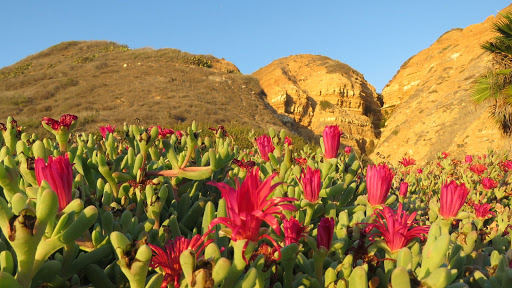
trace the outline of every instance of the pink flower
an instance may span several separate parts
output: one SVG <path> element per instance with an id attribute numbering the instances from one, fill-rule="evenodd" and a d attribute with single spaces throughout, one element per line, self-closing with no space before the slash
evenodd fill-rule
<path id="1" fill-rule="evenodd" d="M 486 177 L 481 180 L 481 184 L 482 184 L 485 190 L 489 190 L 497 187 L 498 183 L 494 180 L 488 177 Z"/>
<path id="2" fill-rule="evenodd" d="M 446 219 L 456 217 L 459 211 L 464 204 L 469 193 L 469 191 L 463 182 L 459 186 L 454 179 L 452 181 L 443 185 L 441 189 L 440 196 L 440 215 Z"/>
<path id="3" fill-rule="evenodd" d="M 424 239 L 429 230 L 430 226 L 414 226 L 419 222 L 414 220 L 416 216 L 417 212 L 413 212 L 410 216 L 406 211 L 403 211 L 402 204 L 400 203 L 397 210 L 393 210 L 386 206 L 381 209 L 376 210 L 374 213 L 375 217 L 372 221 L 372 223 L 361 223 L 368 226 L 364 227 L 365 232 L 369 232 L 375 229 L 373 233 L 370 236 L 369 240 L 374 241 L 376 236 L 379 236 L 384 239 L 389 249 L 393 252 L 397 251 L 408 245 L 411 240 L 417 237 Z"/>
<path id="4" fill-rule="evenodd" d="M 415 165 L 416 160 L 412 158 L 409 155 L 406 159 L 406 157 L 403 157 L 401 161 L 398 162 L 404 167 L 407 167 L 413 165 Z"/>
<path id="5" fill-rule="evenodd" d="M 487 219 L 487 218 L 496 216 L 496 213 L 492 211 L 490 211 L 491 207 L 491 205 L 487 203 L 479 204 L 475 203 L 474 205 L 473 203 L 473 209 L 474 207 L 476 217 L 479 219 Z"/>
<path id="6" fill-rule="evenodd" d="M 304 193 L 304 198 L 311 202 L 317 202 L 321 188 L 321 174 L 320 169 L 312 169 L 309 165 L 306 170 L 307 171 L 302 171 L 300 182 Z"/>
<path id="7" fill-rule="evenodd" d="M 167 129 L 160 127 L 162 126 L 157 126 L 159 132 L 158 134 L 158 138 L 160 139 L 164 139 L 169 135 L 173 135 L 174 133 L 175 132 L 171 129 Z M 153 127 L 149 127 L 151 128 L 148 128 L 148 132 L 149 134 Z"/>
<path id="8" fill-rule="evenodd" d="M 348 146 L 347 145 L 344 149 L 345 154 L 349 155 L 351 153 L 352 149 L 352 147 Z"/>
<path id="9" fill-rule="evenodd" d="M 228 135 L 227 131 L 224 126 L 220 125 L 216 128 L 211 127 L 207 129 L 214 131 L 215 136 L 217 137 L 224 136 L 222 137 L 227 137 Z"/>
<path id="10" fill-rule="evenodd" d="M 298 200 L 294 198 L 284 197 L 275 197 L 267 199 L 274 189 L 283 183 L 277 183 L 271 186 L 271 182 L 278 174 L 273 174 L 262 183 L 259 179 L 259 167 L 255 168 L 247 172 L 246 177 L 241 186 L 236 178 L 236 189 L 232 188 L 228 184 L 211 181 L 207 183 L 214 186 L 221 191 L 223 197 L 226 201 L 227 217 L 220 217 L 213 220 L 210 225 L 210 228 L 218 224 L 222 224 L 231 230 L 230 238 L 234 241 L 246 239 L 253 242 L 256 242 L 263 237 L 270 238 L 267 234 L 260 236 L 260 230 L 263 220 L 280 236 L 281 231 L 278 219 L 284 219 L 283 211 L 293 211 L 296 209 L 294 205 L 286 202 Z"/>
<path id="11" fill-rule="evenodd" d="M 231 162 L 233 163 L 240 167 L 242 169 L 246 170 L 250 170 L 255 167 L 256 164 L 255 161 L 247 161 L 244 159 L 241 160 L 235 159 Z"/>
<path id="12" fill-rule="evenodd" d="M 273 152 L 275 149 L 274 145 L 273 145 L 271 137 L 267 135 L 261 135 L 260 137 L 256 138 L 256 142 L 258 147 L 259 152 L 262 158 L 266 161 L 270 161 L 268 154 Z"/>
<path id="13" fill-rule="evenodd" d="M 500 166 L 503 172 L 507 172 L 511 170 L 512 170 L 512 161 L 510 160 L 506 160 L 502 162 L 501 161 Z"/>
<path id="14" fill-rule="evenodd" d="M 420 174 L 424 173 L 423 172 L 423 171 L 420 167 L 418 170 L 417 168 L 417 173 Z"/>
<path id="15" fill-rule="evenodd" d="M 385 164 L 379 164 L 378 166 L 374 165 L 369 165 L 367 169 L 366 183 L 368 195 L 368 201 L 372 206 L 384 204 L 390 190 L 394 174 L 389 167 Z"/>
<path id="16" fill-rule="evenodd" d="M 292 144 L 292 140 L 289 136 L 285 136 L 284 144 L 290 146 L 294 145 Z"/>
<path id="17" fill-rule="evenodd" d="M 61 116 L 59 120 L 56 120 L 52 118 L 48 117 L 44 117 L 42 120 L 42 125 L 45 126 L 45 125 L 49 127 L 55 131 L 59 131 L 63 129 L 61 128 L 65 128 L 69 131 L 71 127 L 76 121 L 78 118 L 77 116 L 69 114 L 66 114 Z"/>
<path id="18" fill-rule="evenodd" d="M 472 163 L 473 159 L 471 155 L 466 155 L 465 158 L 465 164 L 469 164 Z"/>
<path id="19" fill-rule="evenodd" d="M 334 225 L 335 223 L 334 218 L 329 218 L 323 217 L 320 221 L 318 225 L 317 232 L 317 247 L 319 250 L 322 246 L 323 247 L 327 250 L 329 250 L 331 245 L 332 240 L 334 231 Z"/>
<path id="20" fill-rule="evenodd" d="M 295 162 L 296 164 L 301 166 L 304 167 L 307 163 L 307 159 L 305 158 L 295 158 Z"/>
<path id="21" fill-rule="evenodd" d="M 160 288 L 164 288 L 168 287 L 169 283 L 173 281 L 174 287 L 180 287 L 179 281 L 181 276 L 182 270 L 180 262 L 180 256 L 182 252 L 188 249 L 193 249 L 198 256 L 214 239 L 209 240 L 205 242 L 206 236 L 209 234 L 207 233 L 202 236 L 198 234 L 194 235 L 191 240 L 183 237 L 184 236 L 178 236 L 174 239 L 170 239 L 165 245 L 163 249 L 155 245 L 147 244 L 153 250 L 153 257 L 151 258 L 150 267 L 154 269 L 162 268 L 164 275 L 164 280 Z"/>
<path id="22" fill-rule="evenodd" d="M 113 133 L 114 133 L 116 125 L 113 126 L 113 127 L 109 124 L 108 124 L 104 126 L 100 126 L 100 132 L 103 138 L 105 138 L 107 133 L 107 132 L 112 134 Z"/>
<path id="23" fill-rule="evenodd" d="M 175 134 L 178 139 L 181 139 L 183 136 L 183 132 L 181 131 L 175 131 Z"/>
<path id="24" fill-rule="evenodd" d="M 480 175 L 487 170 L 487 169 L 488 168 L 481 164 L 475 164 L 470 166 L 470 170 L 475 173 L 475 174 Z"/>
<path id="25" fill-rule="evenodd" d="M 72 165 L 67 154 L 64 156 L 59 156 L 55 157 L 49 156 L 47 164 L 43 158 L 37 158 L 35 161 L 35 174 L 38 185 L 41 185 L 42 181 L 46 180 L 50 186 L 50 188 L 58 195 L 59 208 L 59 212 L 63 210 L 72 200 L 72 192 L 73 176 Z"/>
<path id="26" fill-rule="evenodd" d="M 442 154 L 443 159 L 446 159 L 450 154 L 446 152 L 442 152 L 441 154 Z"/>
<path id="27" fill-rule="evenodd" d="M 340 129 L 337 125 L 334 125 L 330 126 L 326 126 L 323 132 L 324 155 L 325 159 L 337 158 L 338 154 L 338 150 L 340 145 L 340 138 L 342 134 L 342 133 Z"/>
<path id="28" fill-rule="evenodd" d="M 408 190 L 408 186 L 410 185 L 406 182 L 402 182 L 400 185 L 400 189 L 399 196 L 404 197 L 406 197 Z"/>
<path id="29" fill-rule="evenodd" d="M 308 228 L 303 226 L 298 220 L 291 216 L 289 220 L 283 218 L 283 223 L 284 237 L 285 245 L 289 245 L 293 243 L 299 244 L 300 239 L 301 239 L 308 236 L 307 232 Z"/>

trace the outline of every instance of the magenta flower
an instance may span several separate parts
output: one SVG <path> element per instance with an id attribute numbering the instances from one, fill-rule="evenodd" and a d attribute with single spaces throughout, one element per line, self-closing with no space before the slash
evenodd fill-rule
<path id="1" fill-rule="evenodd" d="M 72 200 L 72 192 L 73 176 L 72 165 L 70 162 L 67 154 L 64 156 L 59 156 L 55 157 L 49 156 L 48 163 L 45 163 L 45 159 L 39 158 L 35 159 L 35 174 L 38 185 L 41 185 L 42 181 L 46 179 L 51 189 L 58 195 L 59 208 L 59 212 L 63 210 Z"/>
<path id="2" fill-rule="evenodd" d="M 254 140 L 256 141 L 258 148 L 259 152 L 262 158 L 266 161 L 270 161 L 268 154 L 273 152 L 275 149 L 274 145 L 273 145 L 271 137 L 267 135 L 262 135 Z"/>
<path id="3" fill-rule="evenodd" d="M 107 133 L 107 132 L 112 134 L 113 133 L 114 133 L 116 125 L 113 126 L 113 127 L 109 124 L 108 124 L 104 126 L 100 126 L 100 132 L 103 138 L 105 138 Z"/>
<path id="4" fill-rule="evenodd" d="M 402 182 L 400 185 L 400 187 L 399 196 L 404 197 L 406 197 L 408 190 L 408 186 L 410 185 L 406 182 Z"/>
<path id="5" fill-rule="evenodd" d="M 304 198 L 311 202 L 317 202 L 321 188 L 321 173 L 320 169 L 312 169 L 309 165 L 306 170 L 307 171 L 302 171 L 300 182 L 304 193 Z"/>
<path id="6" fill-rule="evenodd" d="M 416 160 L 412 158 L 410 156 L 404 157 L 403 157 L 401 161 L 398 162 L 404 167 L 409 167 L 407 166 L 415 165 Z"/>
<path id="7" fill-rule="evenodd" d="M 284 144 L 290 146 L 292 146 L 293 145 L 292 140 L 289 136 L 285 136 Z"/>
<path id="8" fill-rule="evenodd" d="M 475 203 L 474 202 L 473 207 L 475 211 L 475 214 L 478 219 L 487 219 L 487 218 L 496 216 L 496 213 L 492 211 L 491 210 L 491 205 L 487 203 L 479 204 Z"/>
<path id="9" fill-rule="evenodd" d="M 418 170 L 417 168 L 417 173 L 420 174 L 424 173 L 423 172 L 423 171 L 420 167 Z"/>
<path id="10" fill-rule="evenodd" d="M 446 152 L 442 152 L 441 154 L 442 154 L 443 159 L 446 159 L 450 154 Z"/>
<path id="11" fill-rule="evenodd" d="M 378 166 L 374 165 L 369 165 L 367 169 L 366 183 L 368 195 L 368 201 L 372 206 L 384 204 L 390 190 L 394 174 L 389 167 L 385 164 L 379 164 Z"/>
<path id="12" fill-rule="evenodd" d="M 45 126 L 45 125 L 55 131 L 59 131 L 65 128 L 69 131 L 71 127 L 76 121 L 78 118 L 77 116 L 69 114 L 66 114 L 61 116 L 59 120 L 56 120 L 52 118 L 48 117 L 44 117 L 42 120 L 42 125 Z"/>
<path id="13" fill-rule="evenodd" d="M 490 190 L 497 187 L 498 185 L 498 183 L 494 180 L 488 177 L 484 177 L 481 181 L 481 185 L 482 184 L 484 189 L 486 190 Z"/>
<path id="14" fill-rule="evenodd" d="M 334 218 L 329 218 L 325 217 L 320 220 L 320 221 L 318 225 L 317 232 L 317 247 L 319 250 L 322 246 L 323 247 L 327 250 L 329 250 L 331 245 L 334 231 L 334 227 L 335 223 Z"/>
<path id="15" fill-rule="evenodd" d="M 369 240 L 374 241 L 375 237 L 379 236 L 384 239 L 391 252 L 394 252 L 406 247 L 411 240 L 417 237 L 424 239 L 426 233 L 428 233 L 430 226 L 414 226 L 419 222 L 414 220 L 416 216 L 417 212 L 414 212 L 409 216 L 406 211 L 403 211 L 402 204 L 400 203 L 397 210 L 393 210 L 386 206 L 381 209 L 379 209 L 374 212 L 375 218 L 373 218 L 372 223 L 360 223 L 367 226 L 364 229 L 365 232 L 373 231 L 370 236 Z"/>
<path id="16" fill-rule="evenodd" d="M 290 202 L 297 201 L 297 199 L 288 197 L 275 197 L 267 199 L 274 189 L 283 183 L 271 184 L 271 182 L 277 174 L 272 175 L 262 182 L 259 179 L 259 167 L 255 168 L 247 172 L 246 177 L 241 186 L 236 178 L 236 184 L 237 188 L 235 189 L 226 184 L 212 181 L 207 183 L 214 186 L 221 191 L 223 197 L 226 201 L 227 217 L 220 217 L 213 220 L 210 225 L 210 228 L 218 224 L 224 224 L 231 232 L 230 238 L 234 241 L 246 239 L 253 242 L 256 242 L 263 237 L 270 238 L 267 234 L 260 236 L 260 230 L 263 220 L 280 236 L 281 231 L 278 219 L 284 219 L 283 211 L 293 211 L 296 209 L 294 205 L 286 202 Z"/>
<path id="17" fill-rule="evenodd" d="M 289 220 L 285 219 L 283 219 L 283 223 L 284 237 L 285 246 L 294 243 L 299 244 L 300 239 L 307 237 L 308 233 L 307 232 L 308 228 L 303 226 L 298 220 L 291 216 Z"/>
<path id="18" fill-rule="evenodd" d="M 506 160 L 499 163 L 499 164 L 503 172 L 507 172 L 511 170 L 512 170 L 512 161 L 510 160 Z"/>
<path id="19" fill-rule="evenodd" d="M 256 165 L 255 161 L 247 161 L 244 159 L 241 160 L 235 159 L 231 162 L 233 163 L 240 167 L 240 168 L 248 171 L 255 167 Z"/>
<path id="20" fill-rule="evenodd" d="M 475 164 L 470 166 L 470 170 L 475 173 L 475 174 L 480 175 L 487 170 L 487 166 L 486 168 L 483 164 Z"/>
<path id="21" fill-rule="evenodd" d="M 469 164 L 473 162 L 473 157 L 470 155 L 466 155 L 465 158 L 464 162 L 466 163 L 464 164 Z"/>
<path id="22" fill-rule="evenodd" d="M 178 139 L 181 139 L 183 136 L 184 135 L 182 131 L 175 131 L 175 134 Z"/>
<path id="23" fill-rule="evenodd" d="M 167 136 L 172 135 L 174 134 L 174 130 L 170 129 L 162 128 L 162 127 L 158 125 L 157 127 L 159 132 L 158 133 L 158 138 L 161 139 L 165 139 Z M 150 134 L 151 129 L 152 131 L 153 126 L 148 128 L 148 134 Z"/>
<path id="24" fill-rule="evenodd" d="M 302 166 L 303 168 L 306 164 L 307 166 L 307 160 L 306 158 L 302 158 L 298 157 L 300 158 L 295 158 L 295 162 L 296 164 Z"/>
<path id="25" fill-rule="evenodd" d="M 323 133 L 324 155 L 325 159 L 337 158 L 338 154 L 338 150 L 340 145 L 340 138 L 342 134 L 341 130 L 340 129 L 337 125 L 333 125 L 331 126 L 326 126 L 323 131 Z"/>
<path id="26" fill-rule="evenodd" d="M 440 215 L 446 219 L 456 217 L 459 211 L 464 204 L 469 193 L 469 191 L 464 183 L 457 184 L 455 180 L 452 181 L 443 185 L 441 189 L 440 196 Z"/>
<path id="27" fill-rule="evenodd" d="M 164 280 L 160 288 L 166 288 L 173 280 L 174 287 L 180 287 L 180 279 L 182 271 L 180 260 L 180 256 L 182 252 L 188 249 L 193 249 L 198 256 L 214 239 L 209 240 L 205 242 L 206 236 L 209 234 L 207 233 L 202 236 L 198 234 L 193 236 L 192 239 L 188 239 L 182 236 L 178 236 L 174 239 L 170 239 L 165 245 L 163 249 L 155 245 L 147 244 L 153 250 L 153 257 L 151 258 L 150 267 L 154 269 L 161 267 L 164 273 Z"/>
<path id="28" fill-rule="evenodd" d="M 347 145 L 344 149 L 345 154 L 349 155 L 351 153 L 352 149 L 352 147 L 348 146 Z"/>

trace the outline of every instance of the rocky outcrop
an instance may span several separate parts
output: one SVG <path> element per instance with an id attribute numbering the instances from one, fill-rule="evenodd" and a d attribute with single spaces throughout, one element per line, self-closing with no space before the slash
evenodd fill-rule
<path id="1" fill-rule="evenodd" d="M 492 27 L 495 17 L 490 15 L 483 23 L 472 25 L 463 29 L 453 29 L 445 33 L 433 45 L 407 60 L 398 72 L 382 91 L 384 104 L 382 113 L 388 117 L 379 142 L 372 157 L 376 162 L 384 159 L 395 162 L 404 156 L 409 155 L 421 162 L 434 159 L 439 152 L 446 151 L 460 157 L 465 154 L 485 153 L 489 147 L 500 148 L 505 144 L 505 140 L 489 118 L 485 105 L 473 105 L 471 98 L 472 88 L 477 78 L 488 70 L 491 55 L 481 50 L 481 44 L 495 37 Z"/>
<path id="2" fill-rule="evenodd" d="M 306 129 L 311 129 L 316 135 L 321 134 L 325 126 L 337 124 L 344 130 L 344 144 L 357 147 L 363 152 L 373 148 L 378 134 L 377 126 L 381 118 L 378 96 L 373 86 L 367 83 L 362 74 L 345 64 L 324 56 L 310 55 L 295 55 L 279 59 L 251 74 L 258 79 L 266 95 L 268 101 L 281 117 L 285 117 L 299 124 Z"/>

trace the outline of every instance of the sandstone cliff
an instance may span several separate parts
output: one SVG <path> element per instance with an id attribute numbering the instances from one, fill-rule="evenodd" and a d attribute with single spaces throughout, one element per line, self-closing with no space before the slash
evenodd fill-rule
<path id="1" fill-rule="evenodd" d="M 306 129 L 312 130 L 315 134 L 320 135 L 326 125 L 338 124 L 344 131 L 343 144 L 355 147 L 363 152 L 373 149 L 379 132 L 375 128 L 381 120 L 380 105 L 374 87 L 367 83 L 362 74 L 347 65 L 324 56 L 308 55 L 295 55 L 276 60 L 252 74 L 259 80 L 269 102 L 280 115 L 282 119 L 287 119 L 291 122 L 296 122 Z"/>
<path id="2" fill-rule="evenodd" d="M 495 36 L 492 27 L 495 17 L 490 15 L 483 23 L 472 25 L 463 29 L 453 29 L 445 33 L 433 45 L 407 60 L 398 72 L 382 91 L 384 103 L 383 114 L 388 117 L 379 142 L 371 158 L 377 161 L 387 160 L 396 162 L 404 156 L 409 155 L 421 162 L 434 159 L 439 152 L 446 151 L 460 157 L 466 154 L 485 153 L 489 147 L 496 148 L 503 148 L 505 140 L 489 118 L 485 105 L 474 105 L 471 100 L 471 91 L 476 79 L 488 70 L 491 56 L 480 48 L 481 44 Z"/>

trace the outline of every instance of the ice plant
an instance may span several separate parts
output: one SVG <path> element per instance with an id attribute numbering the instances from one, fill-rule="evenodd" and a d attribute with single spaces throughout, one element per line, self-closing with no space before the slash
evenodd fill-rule
<path id="1" fill-rule="evenodd" d="M 308 165 L 307 169 L 302 171 L 300 182 L 304 193 L 304 198 L 311 202 L 317 202 L 321 188 L 321 174 L 320 169 L 313 169 Z"/>
<path id="2" fill-rule="evenodd" d="M 463 182 L 459 185 L 454 179 L 450 182 L 442 185 L 440 195 L 440 214 L 443 218 L 447 219 L 452 218 L 457 216 L 458 212 L 464 204 L 469 193 L 468 189 Z"/>
<path id="3" fill-rule="evenodd" d="M 450 155 L 450 154 L 446 152 L 442 152 L 441 154 L 444 160 L 445 159 Z"/>
<path id="4" fill-rule="evenodd" d="M 268 154 L 273 152 L 275 149 L 274 145 L 273 145 L 271 137 L 267 135 L 262 135 L 254 140 L 256 141 L 258 148 L 259 152 L 262 158 L 266 161 L 270 161 Z"/>
<path id="5" fill-rule="evenodd" d="M 399 195 L 401 197 L 405 197 L 407 196 L 408 188 L 409 184 L 407 182 L 403 182 L 400 184 L 400 188 Z"/>
<path id="6" fill-rule="evenodd" d="M 424 173 L 423 172 L 423 171 L 420 167 L 418 170 L 417 168 L 417 173 L 420 174 Z"/>
<path id="7" fill-rule="evenodd" d="M 409 167 L 407 166 L 415 165 L 416 160 L 412 158 L 410 156 L 404 157 L 403 157 L 401 161 L 398 162 L 404 167 Z"/>
<path id="8" fill-rule="evenodd" d="M 67 143 L 69 139 L 70 131 L 76 126 L 78 117 L 70 114 L 66 114 L 61 116 L 59 120 L 54 119 L 49 117 L 44 117 L 42 120 L 42 126 L 46 129 L 54 134 L 59 144 L 60 150 L 62 154 L 67 152 Z"/>
<path id="9" fill-rule="evenodd" d="M 105 138 L 107 133 L 107 132 L 112 134 L 113 133 L 114 133 L 116 125 L 113 126 L 113 127 L 109 124 L 108 124 L 104 126 L 100 126 L 100 132 L 103 138 Z"/>
<path id="10" fill-rule="evenodd" d="M 465 164 L 469 164 L 473 162 L 473 159 L 471 155 L 466 155 L 465 158 L 464 162 Z"/>
<path id="11" fill-rule="evenodd" d="M 490 190 L 497 187 L 498 185 L 498 183 L 494 180 L 488 177 L 484 177 L 481 181 L 481 185 L 482 184 L 484 189 L 486 190 Z"/>
<path id="12" fill-rule="evenodd" d="M 474 202 L 473 207 L 475 211 L 475 214 L 478 219 L 487 219 L 487 218 L 496 216 L 496 213 L 492 211 L 491 210 L 491 205 L 487 203 L 479 204 Z"/>
<path id="13" fill-rule="evenodd" d="M 511 170 L 512 170 L 512 161 L 510 160 L 507 160 L 500 162 L 499 165 L 501 168 L 503 172 L 507 172 Z"/>
<path id="14" fill-rule="evenodd" d="M 172 282 L 175 287 L 180 287 L 179 281 L 181 277 L 182 270 L 180 262 L 180 256 L 182 252 L 188 249 L 193 249 L 198 256 L 203 251 L 206 246 L 214 240 L 212 239 L 205 242 L 206 237 L 209 233 L 206 233 L 202 236 L 198 234 L 193 236 L 192 239 L 188 239 L 182 236 L 178 236 L 174 239 L 169 239 L 163 249 L 155 245 L 149 244 L 147 245 L 153 250 L 153 257 L 151 258 L 150 267 L 156 270 L 159 266 L 163 270 L 164 274 L 164 280 L 161 286 L 163 288 L 167 287 Z"/>
<path id="15" fill-rule="evenodd" d="M 367 189 L 368 195 L 368 201 L 372 206 L 384 204 L 391 188 L 391 184 L 394 176 L 394 174 L 389 167 L 385 164 L 380 164 L 378 165 L 369 165 L 367 169 L 366 182 Z"/>
<path id="16" fill-rule="evenodd" d="M 161 126 L 157 126 L 158 130 L 158 138 L 161 139 L 165 139 L 167 136 L 175 134 L 173 133 L 175 132 L 171 129 L 162 128 Z M 149 134 L 151 130 L 153 128 L 151 127 L 147 130 L 150 131 L 148 132 Z"/>
<path id="17" fill-rule="evenodd" d="M 470 170 L 475 173 L 475 174 L 480 175 L 487 170 L 487 166 L 486 168 L 483 164 L 475 164 L 470 166 Z"/>
<path id="18" fill-rule="evenodd" d="M 360 223 L 367 226 L 363 229 L 367 232 L 371 232 L 369 240 L 374 241 L 377 236 L 383 238 L 390 251 L 393 253 L 407 246 L 411 240 L 417 237 L 424 238 L 429 230 L 429 226 L 415 226 L 419 222 L 414 220 L 417 213 L 416 211 L 409 215 L 406 211 L 403 211 L 402 204 L 400 203 L 397 210 L 394 210 L 386 206 L 381 209 L 379 209 L 374 212 L 375 218 L 373 218 L 372 223 Z"/>
<path id="19" fill-rule="evenodd" d="M 345 154 L 349 155 L 351 153 L 352 149 L 352 147 L 348 146 L 347 145 L 344 149 Z"/>
<path id="20" fill-rule="evenodd" d="M 319 250 L 322 246 L 324 249 L 329 250 L 331 246 L 333 236 L 335 223 L 334 218 L 329 218 L 325 217 L 320 220 L 320 221 L 318 225 L 317 232 L 317 247 Z"/>
<path id="21" fill-rule="evenodd" d="M 341 130 L 340 129 L 337 125 L 334 125 L 330 126 L 326 126 L 323 131 L 323 137 L 324 151 L 324 155 L 325 159 L 337 158 L 338 154 L 338 150 L 340 145 L 340 138 L 342 134 Z"/>
<path id="22" fill-rule="evenodd" d="M 273 174 L 264 181 L 262 183 L 259 178 L 259 168 L 257 167 L 247 172 L 246 178 L 245 178 L 241 185 L 236 178 L 236 189 L 231 187 L 225 183 L 221 183 L 213 181 L 207 183 L 216 187 L 221 191 L 222 197 L 226 200 L 227 212 L 228 217 L 220 217 L 212 220 L 210 227 L 220 224 L 225 225 L 230 231 L 229 235 L 233 241 L 243 240 L 245 239 L 255 243 L 262 238 L 271 238 L 267 235 L 260 235 L 260 227 L 264 220 L 279 236 L 281 231 L 278 218 L 283 219 L 284 217 L 283 211 L 291 211 L 295 210 L 295 206 L 284 202 L 295 201 L 298 199 L 286 197 L 276 197 L 268 199 L 268 197 L 277 186 L 281 185 L 281 183 L 271 185 L 271 182 L 278 174 Z"/>
<path id="23" fill-rule="evenodd" d="M 284 144 L 290 146 L 292 146 L 293 145 L 292 140 L 289 136 L 285 136 Z"/>
<path id="24" fill-rule="evenodd" d="M 67 153 L 66 156 L 59 156 L 55 157 L 49 156 L 47 164 L 43 158 L 37 158 L 35 161 L 35 174 L 38 185 L 41 185 L 43 180 L 47 181 L 51 189 L 58 195 L 59 211 L 61 211 L 71 202 L 72 198 L 73 171 Z"/>
<path id="25" fill-rule="evenodd" d="M 283 223 L 284 239 L 285 246 L 294 243 L 299 244 L 300 239 L 304 238 L 308 235 L 307 232 L 308 228 L 302 225 L 298 220 L 293 217 L 290 217 L 290 219 L 283 219 Z"/>

